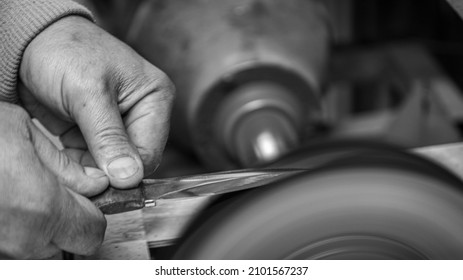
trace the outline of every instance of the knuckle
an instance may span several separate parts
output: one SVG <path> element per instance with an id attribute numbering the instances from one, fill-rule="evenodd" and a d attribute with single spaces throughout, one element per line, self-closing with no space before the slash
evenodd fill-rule
<path id="1" fill-rule="evenodd" d="M 155 93 L 162 96 L 162 99 L 169 100 L 173 100 L 176 91 L 174 83 L 172 81 L 165 72 L 148 63 L 150 65 L 147 67 L 147 71 L 145 67 L 144 77 L 143 81 L 151 93 Z"/>
<path id="2" fill-rule="evenodd" d="M 129 142 L 128 137 L 125 132 L 124 129 L 118 126 L 106 126 L 98 128 L 94 135 L 96 140 L 95 147 L 96 150 L 102 152 L 111 154 L 116 153 L 116 154 L 121 152 L 125 149 L 128 149 Z"/>
<path id="3" fill-rule="evenodd" d="M 160 70 L 156 80 L 157 84 L 158 92 L 163 95 L 163 99 L 173 99 L 175 95 L 175 90 L 176 92 L 175 86 L 171 79 L 163 72 L 161 71 Z"/>
<path id="4" fill-rule="evenodd" d="M 122 108 L 129 109 L 127 107 L 149 95 L 156 96 L 157 100 L 169 106 L 172 104 L 175 94 L 175 87 L 172 81 L 165 73 L 148 62 L 144 60 L 134 68 L 129 74 L 125 68 L 119 67 L 113 76 L 116 81 L 118 96 L 118 102 L 121 107 L 122 103 Z"/>
<path id="5" fill-rule="evenodd" d="M 124 130 L 121 127 L 117 126 L 103 126 L 98 129 L 95 133 L 95 138 L 98 139 L 101 145 L 107 145 L 111 146 L 115 145 L 124 144 L 127 142 L 127 137 Z"/>
<path id="6" fill-rule="evenodd" d="M 64 172 L 67 170 L 72 170 L 72 162 L 68 156 L 63 152 L 60 151 L 58 154 L 58 164 L 60 171 L 60 172 Z"/>

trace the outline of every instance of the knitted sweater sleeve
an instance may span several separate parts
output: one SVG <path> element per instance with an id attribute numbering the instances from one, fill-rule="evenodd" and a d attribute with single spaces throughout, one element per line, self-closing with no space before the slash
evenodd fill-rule
<path id="1" fill-rule="evenodd" d="M 20 63 L 23 54 L 27 46 L 37 34 L 56 21 L 68 15 L 79 15 L 93 20 L 89 11 L 82 6 L 70 0 L 0 0 L 0 101 L 18 103 L 18 98 L 16 90 Z"/>

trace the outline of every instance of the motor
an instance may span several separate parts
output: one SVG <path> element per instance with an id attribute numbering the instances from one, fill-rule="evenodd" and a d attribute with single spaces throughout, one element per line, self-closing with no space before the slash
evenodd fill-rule
<path id="1" fill-rule="evenodd" d="M 182 146 L 194 150 L 209 169 L 216 170 L 255 166 L 275 159 L 299 146 L 310 133 L 310 125 L 320 119 L 321 109 L 319 98 L 322 81 L 328 57 L 330 31 L 328 14 L 322 2 L 314 0 L 292 0 L 286 1 L 264 0 L 243 0 L 237 1 L 217 0 L 163 1 L 146 1 L 139 6 L 127 35 L 127 42 L 144 57 L 167 73 L 177 87 L 177 99 L 174 106 L 171 139 Z"/>

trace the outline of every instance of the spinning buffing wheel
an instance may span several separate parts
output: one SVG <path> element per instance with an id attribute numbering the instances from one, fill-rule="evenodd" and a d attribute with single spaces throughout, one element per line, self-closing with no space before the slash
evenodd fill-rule
<path id="1" fill-rule="evenodd" d="M 237 194 L 213 206 L 198 219 L 178 247 L 175 258 L 184 259 L 463 259 L 463 190 L 461 181 L 439 166 L 425 159 L 379 145 L 363 149 L 354 155 L 340 156 L 308 172 L 278 183 Z M 298 162 L 296 168 L 308 163 L 300 158 L 311 155 L 302 153 L 291 162 Z M 344 147 L 346 151 L 359 146 L 351 144 Z M 288 165 L 291 160 L 286 159 L 283 166 Z"/>

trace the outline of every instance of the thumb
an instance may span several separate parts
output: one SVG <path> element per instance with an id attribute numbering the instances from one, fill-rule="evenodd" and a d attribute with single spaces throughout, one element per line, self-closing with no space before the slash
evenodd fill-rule
<path id="1" fill-rule="evenodd" d="M 143 164 L 138 152 L 128 137 L 119 109 L 115 101 L 110 94 L 100 93 L 87 95 L 93 100 L 84 100 L 75 104 L 73 110 L 76 121 L 87 143 L 88 148 L 99 168 L 101 169 L 108 175 L 111 185 L 118 188 L 126 188 L 135 187 L 143 179 Z"/>

